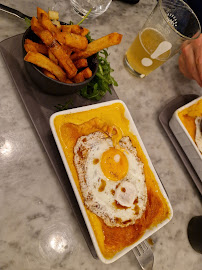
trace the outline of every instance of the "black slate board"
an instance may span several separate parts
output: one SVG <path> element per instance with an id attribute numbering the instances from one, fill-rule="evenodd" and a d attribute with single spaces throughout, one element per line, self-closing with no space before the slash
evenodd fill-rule
<path id="1" fill-rule="evenodd" d="M 198 95 L 193 94 L 190 94 L 186 95 L 182 95 L 177 97 L 172 100 L 166 105 L 164 107 L 160 113 L 159 116 L 159 120 L 167 135 L 174 147 L 182 161 L 187 170 L 201 195 L 202 195 L 202 182 L 198 176 L 192 165 L 189 160 L 182 148 L 178 142 L 171 129 L 170 130 L 169 122 L 174 112 L 179 108 L 197 98 L 198 98 Z"/>
<path id="2" fill-rule="evenodd" d="M 59 153 L 50 129 L 49 122 L 50 117 L 56 110 L 55 105 L 64 103 L 69 100 L 73 101 L 71 108 L 84 106 L 101 102 L 118 99 L 118 97 L 112 86 L 112 94 L 108 93 L 99 101 L 91 101 L 83 98 L 77 94 L 62 96 L 56 96 L 48 95 L 40 91 L 36 85 L 31 80 L 25 69 L 22 48 L 22 38 L 23 34 L 20 34 L 5 40 L 0 43 L 0 50 L 9 72 L 11 76 L 29 115 L 41 141 L 51 162 L 56 174 L 74 213 L 84 237 L 93 257 L 98 260 L 98 258 L 89 234 L 84 220 L 75 196 Z"/>

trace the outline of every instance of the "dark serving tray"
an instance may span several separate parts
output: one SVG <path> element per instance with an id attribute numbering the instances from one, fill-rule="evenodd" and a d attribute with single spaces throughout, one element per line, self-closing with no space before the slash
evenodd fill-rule
<path id="1" fill-rule="evenodd" d="M 93 257 L 98 260 L 98 258 L 89 234 L 84 220 L 69 180 L 58 150 L 51 132 L 49 124 L 49 119 L 52 114 L 56 112 L 56 108 L 54 106 L 58 104 L 63 104 L 71 99 L 73 102 L 71 108 L 83 106 L 100 102 L 97 101 L 92 101 L 82 98 L 79 94 L 74 94 L 63 96 L 56 96 L 48 95 L 40 91 L 36 85 L 31 80 L 25 69 L 22 48 L 22 38 L 23 34 L 20 34 L 0 42 L 0 50 L 11 76 L 24 104 L 42 143 L 50 160 L 71 207 L 79 224 L 81 230 Z M 117 99 L 119 98 L 113 88 L 111 88 L 112 94 L 108 93 L 102 98 L 101 102 Z"/>
<path id="2" fill-rule="evenodd" d="M 182 95 L 175 98 L 170 101 L 163 109 L 160 113 L 159 116 L 159 120 L 167 135 L 174 147 L 182 161 L 187 170 L 200 193 L 202 196 L 202 182 L 198 176 L 192 165 L 186 155 L 182 148 L 178 142 L 169 126 L 169 122 L 174 112 L 179 108 L 197 98 L 198 98 L 198 95 L 192 94 L 188 94 L 190 95 Z"/>

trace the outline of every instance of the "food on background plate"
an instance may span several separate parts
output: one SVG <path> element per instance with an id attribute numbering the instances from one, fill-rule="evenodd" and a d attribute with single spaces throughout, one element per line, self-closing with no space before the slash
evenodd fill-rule
<path id="1" fill-rule="evenodd" d="M 59 114 L 54 117 L 54 126 L 73 178 L 80 195 L 103 257 L 108 260 L 112 258 L 120 251 L 138 241 L 146 231 L 156 226 L 167 219 L 171 217 L 171 210 L 166 199 L 162 193 L 154 174 L 136 136 L 131 132 L 129 120 L 125 117 L 125 108 L 122 103 L 117 102 L 107 106 L 99 107 L 95 109 L 67 114 Z"/>
<path id="2" fill-rule="evenodd" d="M 31 29 L 40 39 L 42 43 L 37 43 L 27 39 L 24 46 L 27 53 L 24 59 L 26 61 L 34 64 L 40 67 L 46 76 L 66 83 L 79 83 L 84 81 L 92 76 L 92 72 L 88 66 L 88 58 L 94 54 L 98 53 L 101 50 L 120 43 L 123 35 L 116 33 L 112 33 L 99 39 L 95 40 L 90 43 L 88 43 L 86 36 L 89 32 L 89 30 L 78 25 L 61 25 L 59 21 L 59 16 L 58 12 L 52 11 L 46 12 L 40 8 L 37 8 L 37 18 L 32 16 L 31 25 Z M 61 69 L 65 75 L 65 79 L 61 72 L 57 72 Z"/>
<path id="3" fill-rule="evenodd" d="M 189 134 L 201 153 L 202 153 L 202 99 L 199 99 L 196 103 L 186 108 L 178 113 L 178 115 L 181 121 L 185 127 Z"/>

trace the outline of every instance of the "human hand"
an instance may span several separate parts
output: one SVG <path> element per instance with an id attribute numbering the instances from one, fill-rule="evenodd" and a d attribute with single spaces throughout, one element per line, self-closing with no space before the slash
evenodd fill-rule
<path id="1" fill-rule="evenodd" d="M 185 41 L 182 45 L 181 50 L 181 54 L 179 58 L 179 68 L 183 75 L 188 78 L 196 80 L 200 87 L 202 87 L 202 34 L 200 34 L 199 38 L 196 39 L 191 41 Z"/>

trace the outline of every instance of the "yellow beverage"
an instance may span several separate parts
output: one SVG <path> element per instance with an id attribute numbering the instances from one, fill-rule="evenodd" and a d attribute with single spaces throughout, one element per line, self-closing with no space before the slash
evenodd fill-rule
<path id="1" fill-rule="evenodd" d="M 151 58 L 151 56 L 156 50 L 161 42 L 165 41 L 165 39 L 161 33 L 156 30 L 152 28 L 147 28 L 142 31 L 144 32 L 139 33 L 129 49 L 126 54 L 126 57 L 129 64 L 134 70 L 140 74 L 147 75 L 155 69 L 161 65 L 169 58 L 170 54 L 170 49 L 167 51 L 163 53 L 156 58 L 155 59 Z M 144 64 L 143 59 L 146 61 L 146 65 L 148 64 L 148 66 L 143 65 Z"/>

